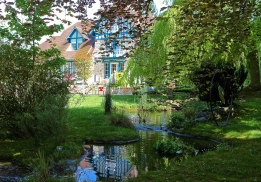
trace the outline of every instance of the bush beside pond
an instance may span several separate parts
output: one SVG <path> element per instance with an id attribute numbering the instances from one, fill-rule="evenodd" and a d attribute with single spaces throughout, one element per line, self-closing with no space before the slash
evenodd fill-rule
<path id="1" fill-rule="evenodd" d="M 188 155 L 193 155 L 197 154 L 197 150 L 194 147 L 186 145 L 183 141 L 176 137 L 174 139 L 172 136 L 172 138 L 164 140 L 160 140 L 156 142 L 156 146 L 155 147 L 157 151 L 161 154 L 166 155 L 177 155 L 181 156 Z"/>

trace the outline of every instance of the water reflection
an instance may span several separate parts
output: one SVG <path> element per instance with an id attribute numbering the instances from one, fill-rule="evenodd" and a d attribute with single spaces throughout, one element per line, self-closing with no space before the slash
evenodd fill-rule
<path id="1" fill-rule="evenodd" d="M 128 178 L 137 176 L 138 172 L 135 165 L 132 165 L 127 159 L 126 146 L 106 146 L 88 145 L 84 145 L 86 153 L 80 163 L 75 174 L 75 178 L 77 182 L 84 181 L 88 181 L 92 182 L 97 180 L 101 181 L 112 178 L 115 181 L 122 181 Z"/>
<path id="2" fill-rule="evenodd" d="M 138 142 L 125 145 L 108 145 L 104 146 L 92 145 L 85 145 L 86 154 L 81 161 L 78 167 L 76 174 L 76 181 L 83 181 L 83 179 L 88 180 L 106 181 L 108 179 L 113 179 L 116 181 L 123 181 L 129 178 L 136 177 L 140 174 L 148 171 L 160 169 L 166 167 L 166 163 L 166 159 L 163 158 L 155 151 L 154 146 L 156 140 L 162 138 L 169 137 L 166 132 L 140 131 L 139 132 L 142 139 Z M 176 160 L 173 158 L 169 158 L 168 160 Z M 94 179 L 92 173 L 96 175 Z M 88 173 L 88 175 L 85 174 Z"/>
<path id="3" fill-rule="evenodd" d="M 0 161 L 0 182 L 7 182 L 14 181 L 12 182 L 21 181 L 25 178 L 26 175 L 30 173 L 30 172 L 26 166 L 19 164 L 15 163 L 14 165 L 12 162 L 8 161 Z"/>
<path id="4" fill-rule="evenodd" d="M 76 181 L 106 181 L 111 180 L 120 182 L 132 177 L 136 177 L 140 174 L 144 174 L 148 171 L 154 171 L 167 168 L 172 162 L 172 164 L 180 160 L 181 158 L 165 156 L 163 157 L 159 155 L 155 148 L 156 141 L 168 139 L 173 136 L 164 130 L 165 127 L 169 120 L 170 113 L 164 112 L 147 115 L 141 120 L 138 115 L 130 114 L 131 118 L 132 117 L 140 136 L 141 140 L 140 141 L 124 145 L 86 145 L 84 146 L 86 153 L 79 164 L 77 172 L 75 173 Z M 181 139 L 201 152 L 201 149 L 213 148 L 217 144 L 213 142 L 190 137 L 183 137 Z M 145 120 L 147 122 L 141 122 Z"/>
<path id="5" fill-rule="evenodd" d="M 163 128 L 167 124 L 170 113 L 166 112 L 162 112 L 160 113 L 151 113 L 143 118 L 147 121 L 144 123 L 140 122 L 137 115 L 130 114 L 135 124 L 141 127 L 136 127 L 139 133 L 141 139 L 140 141 L 124 145 L 84 145 L 85 154 L 82 157 L 75 173 L 74 174 L 75 181 L 79 182 L 110 181 L 124 181 L 129 178 L 137 177 L 138 175 L 146 173 L 148 171 L 154 171 L 166 168 L 171 164 L 172 164 L 179 160 L 178 158 L 165 156 L 165 157 L 160 156 L 154 148 L 156 141 L 167 139 L 173 135 L 167 133 Z M 187 143 L 188 143 L 201 152 L 202 150 L 211 149 L 217 144 L 215 142 L 186 136 L 181 139 Z M 11 166 L 10 163 L 5 163 L 0 161 L 0 181 L 17 181 L 23 179 L 17 176 L 19 172 L 12 168 L 8 167 L 8 174 L 5 174 L 7 166 Z M 17 174 L 13 179 L 12 174 Z M 27 173 L 19 173 L 23 175 Z"/>

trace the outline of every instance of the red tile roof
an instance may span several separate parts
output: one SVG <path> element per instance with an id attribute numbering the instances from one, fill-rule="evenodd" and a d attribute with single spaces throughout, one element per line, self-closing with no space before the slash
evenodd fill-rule
<path id="1" fill-rule="evenodd" d="M 79 31 L 86 40 L 81 46 L 80 49 L 85 45 L 91 45 L 94 47 L 93 43 L 94 41 L 92 36 L 88 36 L 87 38 L 86 34 L 83 34 L 82 31 L 82 23 L 80 22 L 78 22 L 65 29 L 60 36 L 54 36 L 48 41 L 46 41 L 40 44 L 39 47 L 40 49 L 45 50 L 49 49 L 52 47 L 54 47 L 60 50 L 61 51 L 61 55 L 67 59 L 68 60 L 72 60 L 75 58 L 77 51 L 67 51 L 67 50 L 70 45 L 70 44 L 67 39 L 70 34 L 73 30 L 75 28 Z M 87 29 L 91 30 L 91 25 L 87 25 Z"/>

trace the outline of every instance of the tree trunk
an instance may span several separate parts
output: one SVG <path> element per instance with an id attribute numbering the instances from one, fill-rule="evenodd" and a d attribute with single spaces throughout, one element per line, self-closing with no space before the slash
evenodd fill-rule
<path id="1" fill-rule="evenodd" d="M 258 52 L 259 51 L 255 50 L 251 52 L 250 52 L 247 57 L 249 60 L 249 66 L 250 80 L 250 84 L 248 89 L 253 90 L 251 91 L 259 90 L 261 88 L 260 79 L 260 72 L 259 65 Z"/>
<path id="2" fill-rule="evenodd" d="M 83 80 L 82 85 L 82 93 L 84 96 L 85 92 L 85 80 Z"/>

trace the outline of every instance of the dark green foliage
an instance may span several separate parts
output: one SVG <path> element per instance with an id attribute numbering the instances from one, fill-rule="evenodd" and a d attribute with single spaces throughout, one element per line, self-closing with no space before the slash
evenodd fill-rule
<path id="1" fill-rule="evenodd" d="M 187 118 L 190 120 L 188 121 L 194 122 L 194 121 L 197 117 L 199 113 L 203 110 L 208 108 L 206 103 L 204 102 L 199 101 L 195 100 L 191 100 L 191 101 L 184 102 L 183 106 L 182 107 L 182 113 L 184 114 L 185 118 Z"/>
<path id="2" fill-rule="evenodd" d="M 191 146 L 189 146 L 185 145 L 183 141 L 176 137 L 177 138 L 172 138 L 164 140 L 157 141 L 156 146 L 157 147 L 155 147 L 158 152 L 164 155 L 195 155 L 197 151 Z"/>
<path id="3" fill-rule="evenodd" d="M 222 87 L 224 90 L 224 101 L 223 105 L 228 106 L 232 97 L 233 99 L 236 98 L 243 87 L 243 84 L 247 76 L 247 72 L 242 64 L 238 69 L 232 64 L 227 62 L 223 64 L 220 62 L 216 64 L 212 63 L 210 62 L 205 62 L 201 64 L 201 67 L 197 69 L 193 72 L 191 76 L 191 80 L 197 88 L 199 93 L 199 98 L 201 101 L 212 102 L 220 101 L 221 99 L 219 95 L 218 86 Z"/>
<path id="4" fill-rule="evenodd" d="M 179 129 L 189 127 L 187 126 L 191 125 L 189 120 L 185 117 L 183 113 L 179 112 L 174 112 L 170 117 L 170 122 L 168 124 L 168 128 L 171 129 Z"/>
<path id="5" fill-rule="evenodd" d="M 57 133 L 58 127 L 61 123 L 55 123 L 63 120 L 63 114 L 66 109 L 68 89 L 67 90 L 68 83 L 63 80 L 63 76 L 60 70 L 60 66 L 64 63 L 64 59 L 59 56 L 59 52 L 55 49 L 50 50 L 45 52 L 39 51 L 26 50 L 8 45 L 1 45 L 1 51 L 0 64 L 2 65 L 0 69 L 0 93 L 1 97 L 0 102 L 0 129 L 5 132 L 6 136 L 22 138 L 34 137 L 43 138 Z M 37 52 L 38 60 L 32 60 L 32 54 Z M 45 58 L 49 55 L 49 59 Z M 47 126 L 43 127 L 44 123 Z"/>
<path id="6" fill-rule="evenodd" d="M 194 90 L 193 89 L 192 87 L 175 87 L 177 88 L 173 89 L 173 92 L 180 92 L 189 93 Z"/>
<path id="7" fill-rule="evenodd" d="M 109 85 L 106 90 L 105 99 L 105 103 L 104 107 L 105 111 L 105 114 L 110 114 L 112 109 L 112 97 L 110 87 Z"/>

